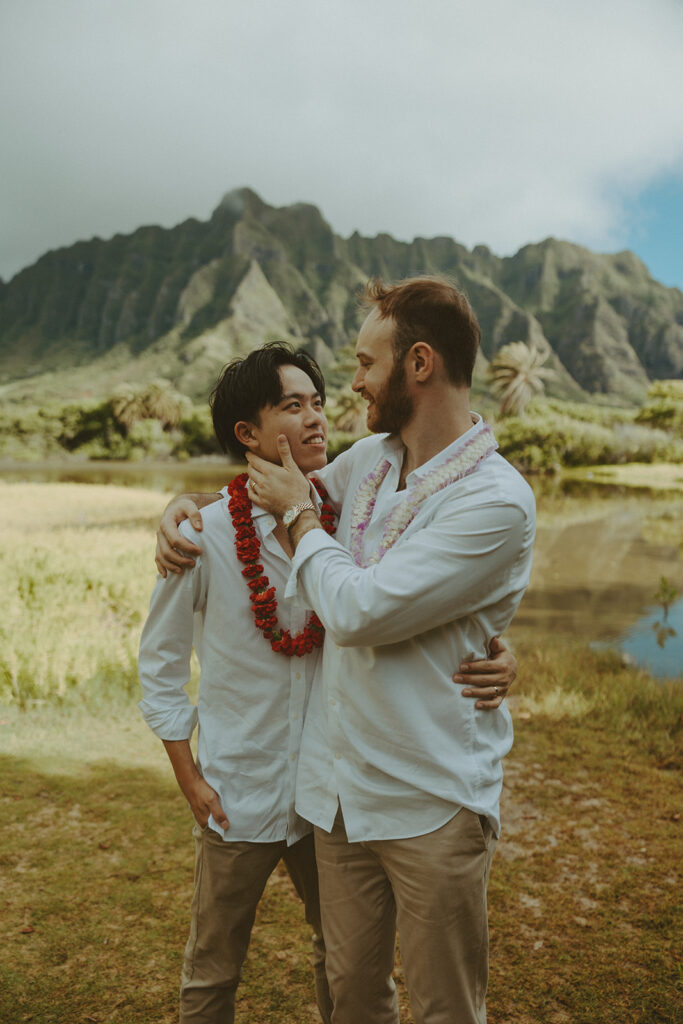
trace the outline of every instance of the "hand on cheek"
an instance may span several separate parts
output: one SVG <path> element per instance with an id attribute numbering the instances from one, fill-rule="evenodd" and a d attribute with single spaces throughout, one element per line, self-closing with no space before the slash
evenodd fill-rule
<path id="1" fill-rule="evenodd" d="M 281 434 L 278 438 L 278 451 L 281 461 L 280 467 L 248 452 L 247 457 L 251 497 L 263 508 L 280 517 L 292 506 L 308 500 L 310 495 L 310 484 L 293 459 L 287 438 Z"/>

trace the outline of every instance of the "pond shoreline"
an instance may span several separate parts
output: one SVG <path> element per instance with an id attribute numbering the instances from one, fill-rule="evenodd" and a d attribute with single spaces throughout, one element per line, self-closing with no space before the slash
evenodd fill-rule
<path id="1" fill-rule="evenodd" d="M 195 478 L 200 484 L 203 479 L 209 484 L 216 479 L 229 480 L 243 470 L 245 466 L 228 462 L 223 455 L 206 455 L 184 459 L 104 460 L 89 460 L 70 457 L 43 459 L 37 461 L 0 459 L 0 481 L 26 482 L 38 479 L 54 482 L 113 482 L 116 476 L 123 485 L 141 485 L 163 489 L 148 481 L 163 478 Z M 627 463 L 616 465 L 603 465 L 579 467 L 563 467 L 558 474 L 524 473 L 531 483 L 550 481 L 562 484 L 585 483 L 607 487 L 623 487 L 653 491 L 683 491 L 683 463 Z"/>
<path id="2" fill-rule="evenodd" d="M 683 464 L 671 463 L 626 463 L 580 467 L 567 467 L 562 469 L 561 476 L 564 480 L 574 480 L 602 485 L 631 487 L 652 490 L 676 490 L 683 491 Z"/>

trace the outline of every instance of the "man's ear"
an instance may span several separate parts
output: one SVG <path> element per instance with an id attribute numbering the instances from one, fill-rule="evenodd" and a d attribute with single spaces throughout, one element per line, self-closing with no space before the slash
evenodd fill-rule
<path id="1" fill-rule="evenodd" d="M 247 448 L 251 450 L 258 446 L 258 441 L 254 435 L 254 424 L 246 421 L 238 421 L 234 427 L 234 432 L 237 440 Z"/>
<path id="2" fill-rule="evenodd" d="M 407 353 L 406 360 L 410 367 L 415 381 L 420 382 L 426 382 L 432 375 L 435 368 L 435 352 L 432 346 L 425 342 L 416 342 Z"/>

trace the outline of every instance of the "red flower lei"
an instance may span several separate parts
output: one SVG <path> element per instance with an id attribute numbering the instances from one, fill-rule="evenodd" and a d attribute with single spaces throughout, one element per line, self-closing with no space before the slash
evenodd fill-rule
<path id="1" fill-rule="evenodd" d="M 237 476 L 228 486 L 228 505 L 235 531 L 235 546 L 238 558 L 245 566 L 241 571 L 251 592 L 251 606 L 256 626 L 263 634 L 274 651 L 288 657 L 301 656 L 322 645 L 324 638 L 324 628 L 317 615 L 313 612 L 303 631 L 294 636 L 290 632 L 279 627 L 277 619 L 277 604 L 276 593 L 259 562 L 261 546 L 253 522 L 251 503 L 247 493 L 247 473 Z M 336 513 L 327 500 L 327 493 L 323 485 L 316 479 L 311 480 L 322 500 L 320 519 L 324 530 L 332 536 L 336 531 Z"/>

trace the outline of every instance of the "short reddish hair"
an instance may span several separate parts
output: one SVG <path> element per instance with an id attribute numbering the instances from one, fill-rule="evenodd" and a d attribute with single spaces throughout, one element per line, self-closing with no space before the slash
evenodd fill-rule
<path id="1" fill-rule="evenodd" d="M 376 308 L 381 319 L 393 318 L 396 326 L 392 340 L 396 364 L 402 361 L 412 345 L 419 341 L 427 342 L 442 356 L 449 379 L 458 386 L 471 387 L 473 369 L 481 335 L 479 324 L 467 297 L 445 278 L 430 275 L 406 279 L 394 285 L 385 285 L 380 278 L 370 279 L 360 297 L 361 304 L 367 308 Z"/>

